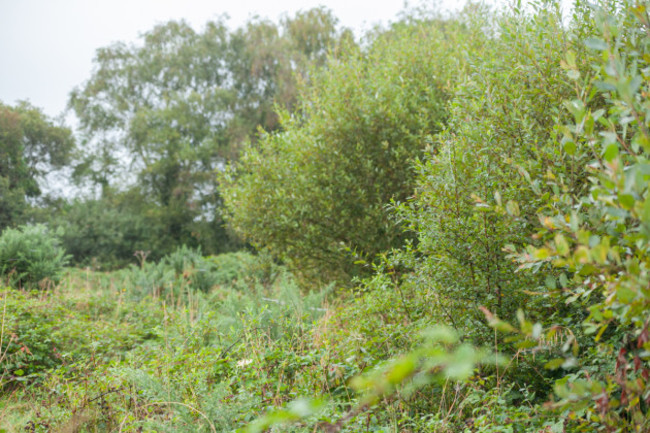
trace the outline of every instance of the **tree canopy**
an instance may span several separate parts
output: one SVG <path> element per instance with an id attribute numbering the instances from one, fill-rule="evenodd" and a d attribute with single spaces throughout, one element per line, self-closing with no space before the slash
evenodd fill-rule
<path id="1" fill-rule="evenodd" d="M 101 188 L 102 195 L 119 207 L 139 213 L 155 227 L 150 249 L 161 255 L 182 244 L 202 246 L 205 252 L 225 251 L 233 241 L 222 224 L 220 189 L 215 175 L 230 161 L 236 159 L 244 142 L 257 140 L 257 129 L 274 130 L 278 127 L 275 105 L 291 112 L 295 104 L 296 90 L 302 82 L 308 81 L 313 70 L 324 66 L 328 54 L 342 39 L 350 39 L 349 33 L 339 28 L 333 15 L 327 9 L 320 8 L 297 13 L 294 17 L 285 17 L 279 24 L 256 18 L 240 28 L 231 31 L 224 20 L 209 21 L 200 32 L 183 21 L 169 21 L 144 34 L 140 45 L 119 43 L 97 50 L 93 77 L 72 92 L 69 103 L 79 119 L 83 145 L 82 157 L 76 167 L 77 178 L 84 182 L 89 180 Z M 117 204 L 116 197 L 135 199 L 136 204 Z M 129 195 L 120 193 L 130 189 Z"/>
<path id="2" fill-rule="evenodd" d="M 0 229 L 24 222 L 26 209 L 29 207 L 26 199 L 41 196 L 40 182 L 47 173 L 54 169 L 60 168 L 70 162 L 74 146 L 74 142 L 70 129 L 61 125 L 44 115 L 42 111 L 36 108 L 27 102 L 20 102 L 14 107 L 0 103 Z"/>

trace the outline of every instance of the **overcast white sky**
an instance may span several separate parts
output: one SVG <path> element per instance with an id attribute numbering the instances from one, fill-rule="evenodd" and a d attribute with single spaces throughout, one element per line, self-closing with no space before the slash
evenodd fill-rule
<path id="1" fill-rule="evenodd" d="M 404 6 L 403 0 L 135 0 L 0 0 L 0 101 L 12 105 L 19 99 L 27 99 L 50 116 L 56 116 L 64 110 L 69 92 L 90 77 L 95 50 L 117 41 L 136 41 L 140 34 L 152 28 L 155 24 L 173 19 L 185 19 L 197 29 L 201 29 L 205 22 L 225 13 L 229 15 L 231 28 L 238 27 L 255 14 L 276 20 L 284 13 L 293 14 L 297 11 L 323 5 L 331 9 L 343 25 L 359 31 L 376 23 L 386 23 L 395 19 Z M 444 8 L 457 7 L 461 0 L 443 0 Z"/>

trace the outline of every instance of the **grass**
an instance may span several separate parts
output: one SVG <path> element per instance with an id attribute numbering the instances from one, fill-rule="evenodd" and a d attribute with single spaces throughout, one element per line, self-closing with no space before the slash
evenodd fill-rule
<path id="1" fill-rule="evenodd" d="M 328 304 L 329 288 L 313 293 L 301 292 L 291 275 L 281 267 L 263 262 L 263 258 L 243 257 L 243 261 L 225 257 L 208 259 L 219 276 L 201 274 L 197 283 L 193 276 L 209 266 L 199 260 L 171 271 L 158 263 L 109 273 L 69 268 L 59 284 L 49 291 L 4 289 L 0 291 L 0 307 L 5 311 L 2 323 L 0 373 L 0 432 L 210 432 L 239 431 L 270 411 L 291 406 L 302 397 L 323 397 L 323 404 L 297 423 L 275 427 L 275 431 L 311 432 L 328 424 L 331 431 L 359 432 L 452 432 L 464 426 L 463 414 L 483 410 L 480 387 L 455 386 L 452 399 L 448 384 L 431 385 L 414 392 L 383 397 L 374 407 L 365 406 L 349 384 L 351 379 L 408 349 L 426 323 L 409 322 L 407 313 L 394 307 L 398 295 L 391 292 L 372 294 L 337 293 L 336 304 Z M 209 290 L 202 290 L 206 281 L 216 281 Z M 478 403 L 472 404 L 471 392 Z"/>
<path id="2" fill-rule="evenodd" d="M 69 269 L 59 285 L 50 291 L 3 290 L 1 303 L 6 309 L 2 335 L 3 360 L 0 364 L 0 432 L 29 431 L 86 432 L 123 431 L 229 431 L 243 426 L 266 408 L 289 400 L 306 386 L 312 386 L 311 380 L 297 380 L 296 370 L 316 361 L 306 361 L 311 329 L 325 311 L 323 294 L 301 294 L 286 271 L 277 268 L 274 279 L 249 278 L 247 269 L 204 293 L 193 289 L 191 279 L 176 289 L 161 291 L 152 286 L 150 291 L 136 283 L 143 269 L 108 273 Z M 292 353 L 289 362 L 284 353 Z"/>

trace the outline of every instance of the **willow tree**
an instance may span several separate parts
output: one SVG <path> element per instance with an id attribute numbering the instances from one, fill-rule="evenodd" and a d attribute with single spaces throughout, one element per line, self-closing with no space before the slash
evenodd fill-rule
<path id="1" fill-rule="evenodd" d="M 413 162 L 445 121 L 448 86 L 463 61 L 454 53 L 458 40 L 468 35 L 459 22 L 428 18 L 405 20 L 376 35 L 366 50 L 351 45 L 324 70 L 317 74 L 299 96 L 298 109 L 293 115 L 286 111 L 282 112 L 280 133 L 267 132 L 257 143 L 252 142 L 244 149 L 241 159 L 229 168 L 222 178 L 222 189 L 232 227 L 246 239 L 261 248 L 267 248 L 310 280 L 338 279 L 343 282 L 364 271 L 360 264 L 373 261 L 377 253 L 403 243 L 403 232 L 388 215 L 386 207 L 392 200 L 403 201 L 412 194 L 414 185 Z"/>

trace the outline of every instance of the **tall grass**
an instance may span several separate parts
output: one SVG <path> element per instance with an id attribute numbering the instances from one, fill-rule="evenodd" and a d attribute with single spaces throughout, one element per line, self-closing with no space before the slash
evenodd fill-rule
<path id="1" fill-rule="evenodd" d="M 311 333 L 320 317 L 327 312 L 326 289 L 316 293 L 301 293 L 289 272 L 265 258 L 243 253 L 206 258 L 185 249 L 157 263 L 147 263 L 111 273 L 93 272 L 87 269 L 69 269 L 57 286 L 48 292 L 3 289 L 2 352 L 5 356 L 0 361 L 2 392 L 0 398 L 0 428 L 8 432 L 29 431 L 230 431 L 244 425 L 269 405 L 280 404 L 313 385 L 311 374 L 301 378 L 300 369 L 318 368 L 318 360 L 309 358 Z"/>

